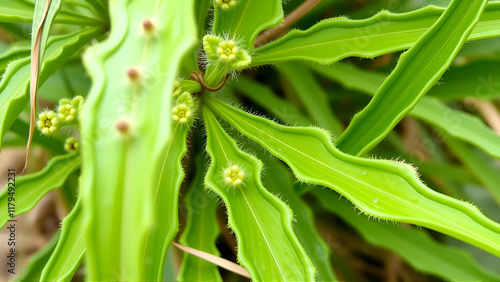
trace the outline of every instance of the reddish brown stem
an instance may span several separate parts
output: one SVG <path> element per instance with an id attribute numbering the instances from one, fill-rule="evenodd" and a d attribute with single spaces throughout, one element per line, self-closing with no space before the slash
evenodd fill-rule
<path id="1" fill-rule="evenodd" d="M 260 34 L 257 38 L 255 42 L 255 48 L 256 48 L 266 43 L 272 39 L 280 35 L 286 31 L 289 27 L 305 15 L 323 0 L 306 0 L 298 7 L 285 17 L 281 25 L 270 29 Z"/>

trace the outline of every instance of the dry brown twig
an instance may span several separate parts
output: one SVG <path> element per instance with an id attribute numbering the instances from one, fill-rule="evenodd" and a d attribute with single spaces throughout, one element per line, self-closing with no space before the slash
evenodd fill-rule
<path id="1" fill-rule="evenodd" d="M 173 245 L 182 250 L 214 264 L 218 265 L 218 266 L 235 273 L 245 277 L 251 279 L 251 278 L 247 270 L 238 264 L 214 255 L 192 248 L 173 242 L 172 243 Z"/>
<path id="2" fill-rule="evenodd" d="M 38 82 L 39 75 L 40 49 L 43 30 L 44 25 L 48 11 L 52 0 L 47 0 L 42 16 L 40 23 L 36 32 L 35 43 L 33 46 L 31 62 L 31 68 L 30 91 L 30 102 L 31 106 L 30 111 L 30 126 L 27 144 L 26 151 L 26 155 L 25 164 L 21 174 L 25 174 L 24 173 L 27 167 L 30 153 L 30 147 L 34 131 L 36 120 L 36 98 Z"/>

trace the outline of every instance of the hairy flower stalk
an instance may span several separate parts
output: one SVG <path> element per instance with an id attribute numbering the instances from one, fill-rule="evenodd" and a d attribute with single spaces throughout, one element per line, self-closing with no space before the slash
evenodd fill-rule
<path id="1" fill-rule="evenodd" d="M 205 82 L 212 87 L 219 84 L 222 81 L 226 74 L 236 70 L 240 70 L 245 68 L 251 64 L 251 57 L 245 49 L 241 47 L 237 40 L 226 40 L 220 36 L 212 35 L 206 35 L 203 39 L 203 47 L 208 60 L 208 63 L 205 78 Z"/>

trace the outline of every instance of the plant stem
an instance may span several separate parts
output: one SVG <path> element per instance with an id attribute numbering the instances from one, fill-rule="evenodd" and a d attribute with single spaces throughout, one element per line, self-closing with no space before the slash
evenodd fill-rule
<path id="1" fill-rule="evenodd" d="M 281 25 L 270 29 L 260 34 L 255 41 L 254 47 L 256 48 L 260 46 L 283 33 L 293 24 L 305 15 L 323 0 L 306 0 L 298 7 L 285 17 Z"/>

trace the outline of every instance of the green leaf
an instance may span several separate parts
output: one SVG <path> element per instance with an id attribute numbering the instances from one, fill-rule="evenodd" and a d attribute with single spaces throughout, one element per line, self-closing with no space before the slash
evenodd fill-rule
<path id="1" fill-rule="evenodd" d="M 73 276 L 80 264 L 86 249 L 84 239 L 83 220 L 83 216 L 80 205 L 80 199 L 73 208 L 69 215 L 63 220 L 61 230 L 61 236 L 58 243 L 42 273 L 41 277 L 41 281 L 72 281 Z"/>
<path id="2" fill-rule="evenodd" d="M 230 8 L 226 10 L 221 9 L 215 0 L 213 0 L 214 4 L 214 20 L 212 30 L 212 34 L 221 36 L 224 35 L 231 39 L 241 40 L 242 47 L 246 49 L 250 54 L 252 53 L 255 39 L 260 32 L 266 29 L 279 25 L 283 18 L 282 0 L 231 0 L 236 2 L 236 6 Z"/>
<path id="3" fill-rule="evenodd" d="M 198 33 L 199 38 L 203 37 L 207 29 L 206 26 L 207 22 L 206 20 L 211 8 L 212 1 L 208 0 L 195 0 L 195 14 Z M 198 60 L 197 56 L 199 51 L 199 44 L 195 45 L 197 46 L 193 46 L 191 50 L 186 54 L 182 61 L 179 71 L 180 75 L 186 78 L 190 76 L 193 71 L 199 71 Z M 194 91 L 190 93 L 195 93 Z"/>
<path id="4" fill-rule="evenodd" d="M 30 55 L 30 43 L 27 41 L 19 41 L 21 42 L 14 43 L 10 45 L 8 49 L 1 53 L 0 54 L 0 74 L 2 74 L 5 69 L 8 65 L 11 62 L 20 58 L 27 57 Z"/>
<path id="5" fill-rule="evenodd" d="M 281 121 L 286 122 L 291 125 L 307 126 L 313 123 L 304 115 L 300 111 L 295 105 L 284 99 L 276 95 L 268 86 L 242 76 L 243 77 L 238 77 L 238 81 L 231 84 L 232 87 L 241 92 L 247 97 L 273 115 L 280 119 Z"/>
<path id="6" fill-rule="evenodd" d="M 431 6 L 407 13 L 396 14 L 386 11 L 380 12 L 371 18 L 362 20 L 352 20 L 342 17 L 323 20 L 306 31 L 293 30 L 281 38 L 273 42 L 256 49 L 256 53 L 253 57 L 251 66 L 256 66 L 292 60 L 306 60 L 324 64 L 331 64 L 344 58 L 354 56 L 368 58 L 372 58 L 411 47 L 434 24 L 443 13 L 445 9 Z M 468 40 L 474 40 L 499 36 L 500 32 L 499 24 L 500 10 L 500 3 L 489 3 Z M 441 42 L 435 46 L 442 46 Z M 461 1 L 468 4 L 469 2 Z"/>
<path id="7" fill-rule="evenodd" d="M 162 253 L 166 248 L 167 238 L 161 238 L 161 245 L 146 246 L 147 237 L 167 219 L 156 216 L 160 211 L 157 203 L 167 200 L 154 197 L 159 188 L 169 195 L 175 195 L 174 188 L 161 186 L 162 173 L 164 173 L 165 152 L 170 144 L 172 133 L 172 90 L 180 60 L 193 45 L 197 34 L 193 10 L 193 1 L 132 1 L 120 0 L 110 2 L 111 30 L 108 39 L 90 48 L 84 56 L 84 62 L 93 84 L 82 110 L 81 117 L 82 146 L 85 150 L 82 172 L 81 185 L 85 227 L 87 280 L 157 280 L 159 273 L 145 270 L 160 262 L 148 256 L 147 248 L 156 248 L 155 255 Z M 153 35 L 141 28 L 145 19 L 151 19 Z M 177 199 L 172 196 L 162 209 L 169 210 L 177 204 Z M 130 75 L 131 68 L 135 68 L 137 76 Z M 175 220 L 173 212 L 167 218 Z M 162 228 L 159 234 L 164 235 Z"/>
<path id="8" fill-rule="evenodd" d="M 310 127 L 306 128 L 282 126 L 266 119 L 251 115 L 211 98 L 205 98 L 206 105 L 245 135 L 288 164 L 298 179 L 314 184 L 328 187 L 340 193 L 352 202 L 363 212 L 370 216 L 419 225 L 438 231 L 464 241 L 500 257 L 500 225 L 482 215 L 478 209 L 471 205 L 438 193 L 427 187 L 420 181 L 415 170 L 410 165 L 392 161 L 360 158 L 345 154 L 333 146 L 330 135 L 322 129 Z"/>
<path id="9" fill-rule="evenodd" d="M 205 33 L 207 29 L 206 24 L 207 26 L 207 20 L 206 20 L 212 7 L 211 8 L 212 1 L 208 0 L 209 1 L 203 0 L 195 0 L 195 6 L 196 20 L 198 33 L 198 37 L 201 38 Z"/>
<path id="10" fill-rule="evenodd" d="M 1 147 L 1 139 L 26 106 L 29 100 L 28 91 L 28 87 L 30 80 L 30 57 L 16 60 L 8 66 L 0 84 L 0 149 Z M 67 59 L 73 55 L 93 38 L 102 32 L 102 28 L 89 28 L 72 34 L 52 37 L 49 41 L 44 60 L 42 64 L 40 79 L 41 84 L 64 63 Z"/>
<path id="11" fill-rule="evenodd" d="M 422 120 L 434 126 L 439 130 L 476 146 L 484 151 L 493 157 L 500 158 L 500 136 L 496 133 L 477 117 L 473 115 L 457 110 L 455 110 L 433 97 L 424 96 L 412 110 L 409 114 Z M 352 64 L 346 64 L 340 63 L 333 66 L 310 66 L 321 74 L 338 81 L 348 88 L 355 89 L 370 95 L 375 95 L 380 86 L 385 81 L 385 76 L 379 73 L 369 72 L 359 69 Z M 360 79 L 364 83 L 359 83 Z M 439 86 L 434 86 L 434 89 Z"/>
<path id="12" fill-rule="evenodd" d="M 34 7 L 31 3 L 21 0 L 2 0 L 0 3 L 0 21 L 5 22 L 31 22 L 33 18 L 33 13 Z"/>
<path id="13" fill-rule="evenodd" d="M 264 162 L 266 173 L 263 174 L 262 179 L 264 186 L 268 188 L 270 192 L 280 195 L 281 200 L 287 203 L 294 212 L 294 222 L 293 229 L 298 238 L 317 270 L 316 281 L 337 281 L 332 269 L 330 262 L 330 249 L 316 229 L 312 209 L 294 192 L 294 180 L 286 166 L 278 160 L 270 158 L 263 149 L 259 148 L 254 151 L 249 149 L 249 152 L 253 153 Z"/>
<path id="14" fill-rule="evenodd" d="M 56 154 L 63 154 L 67 153 L 64 148 L 64 144 L 61 140 L 52 138 L 48 136 L 44 135 L 39 131 L 35 131 L 33 137 L 33 142 L 44 147 L 45 148 Z M 29 130 L 29 126 L 27 122 L 18 118 L 14 122 L 9 130 L 14 133 L 22 137 L 24 142 L 23 146 L 26 144 L 28 136 Z"/>
<path id="15" fill-rule="evenodd" d="M 205 168 L 205 162 L 203 154 L 199 154 L 196 159 L 196 174 L 185 200 L 185 204 L 187 211 L 187 222 L 186 227 L 182 234 L 180 241 L 183 245 L 215 255 L 221 256 L 215 244 L 219 232 L 220 234 L 216 213 L 218 206 L 218 199 L 203 188 L 203 176 Z M 222 281 L 218 267 L 214 264 L 188 253 L 184 253 L 184 255 L 177 279 L 177 281 Z"/>
<path id="16" fill-rule="evenodd" d="M 0 3 L 0 22 L 21 23 L 32 23 L 33 19 L 34 11 L 35 7 L 34 3 L 22 0 L 2 0 Z M 104 25 L 100 20 L 94 19 L 67 11 L 61 11 L 55 19 L 55 23 L 89 26 Z M 37 1 L 37 3 L 41 3 L 41 1 Z M 56 0 L 52 1 L 56 3 Z"/>
<path id="17" fill-rule="evenodd" d="M 353 206 L 346 201 L 341 199 L 335 194 L 325 190 L 314 190 L 314 194 L 323 207 L 337 215 L 354 227 L 370 244 L 390 250 L 397 254 L 409 264 L 417 270 L 434 275 L 448 281 L 496 281 L 500 280 L 500 275 L 489 272 L 474 260 L 470 255 L 463 251 L 437 242 L 425 232 L 416 228 L 399 226 L 389 223 L 372 220 L 368 220 L 366 217 L 360 216 Z"/>
<path id="18" fill-rule="evenodd" d="M 487 188 L 491 195 L 499 205 L 500 203 L 500 176 L 498 172 L 498 167 L 493 164 L 491 160 L 480 155 L 471 148 L 462 142 L 446 135 L 441 137 L 454 154 L 468 169 L 485 188 Z"/>
<path id="19" fill-rule="evenodd" d="M 248 271 L 253 280 L 260 281 L 314 281 L 314 267 L 292 230 L 292 212 L 290 208 L 263 187 L 260 177 L 262 170 L 262 162 L 256 158 L 240 150 L 237 146 L 235 141 L 229 137 L 218 123 L 210 109 L 203 107 L 203 115 L 207 132 L 207 151 L 211 159 L 211 164 L 205 178 L 205 184 L 222 198 L 227 208 L 229 225 L 236 235 L 238 246 L 238 260 Z M 227 178 L 242 181 L 241 184 L 228 182 Z M 239 173 L 244 171 L 244 177 Z"/>
<path id="20" fill-rule="evenodd" d="M 305 69 L 293 64 L 283 64 L 276 67 L 280 74 L 286 78 L 304 106 L 309 115 L 313 118 L 317 125 L 330 131 L 335 135 L 339 136 L 343 130 L 343 126 L 333 113 L 330 106 L 326 93 L 309 70 Z"/>
<path id="21" fill-rule="evenodd" d="M 412 111 L 412 115 L 438 128 L 452 136 L 463 140 L 480 148 L 493 157 L 500 158 L 500 136 L 489 127 L 479 118 L 473 115 L 453 109 L 433 97 L 428 97 L 426 100 L 422 99 Z"/>
<path id="22" fill-rule="evenodd" d="M 30 257 L 29 261 L 26 267 L 22 273 L 15 281 L 40 281 L 42 271 L 54 250 L 58 242 L 60 237 L 60 233 L 58 231 L 49 242 L 40 250 Z"/>
<path id="23" fill-rule="evenodd" d="M 15 202 L 15 216 L 30 211 L 46 193 L 61 186 L 65 181 L 66 177 L 78 168 L 81 160 L 78 154 L 70 154 L 66 155 L 53 157 L 44 169 L 38 172 L 23 176 L 16 177 Z M 9 190 L 7 184 L 0 194 L 0 212 L 0 227 L 4 226 L 10 218 L 8 211 L 8 206 Z"/>
<path id="24" fill-rule="evenodd" d="M 180 188 L 184 178 L 184 171 L 182 165 L 182 158 L 186 155 L 187 149 L 186 141 L 189 129 L 188 127 L 177 123 L 173 126 L 172 138 L 168 145 L 161 154 L 164 159 L 161 168 L 161 173 L 158 178 L 154 196 L 154 213 L 158 221 L 157 225 L 148 234 L 146 244 L 145 257 L 150 263 L 145 265 L 145 273 L 148 280 L 161 280 L 163 276 L 163 270 L 166 254 L 169 246 L 178 231 L 178 201 Z"/>
<path id="25" fill-rule="evenodd" d="M 472 96 L 479 99 L 495 99 L 500 97 L 500 75 L 498 72 L 499 61 L 479 61 L 468 64 L 464 66 L 453 66 L 445 73 L 440 81 L 440 83 L 432 88 L 427 95 L 431 95 L 443 100 L 457 100 Z"/>
<path id="26" fill-rule="evenodd" d="M 67 98 L 71 99 L 78 95 L 85 97 L 89 91 L 91 84 L 90 78 L 88 77 L 86 71 L 79 60 L 72 64 L 70 63 L 62 67 L 43 84 L 38 90 L 37 97 L 57 105 L 61 99 Z"/>
<path id="27" fill-rule="evenodd" d="M 2 142 L 4 148 L 13 147 L 22 147 L 26 145 L 26 143 L 27 139 L 23 138 L 18 135 L 11 132 L 7 132 L 7 134 L 3 137 Z"/>
<path id="28" fill-rule="evenodd" d="M 475 25 L 486 5 L 487 0 L 467 1 L 454 0 L 435 24 L 410 49 L 400 57 L 395 69 L 384 82 L 368 105 L 360 112 L 355 115 L 347 128 L 337 141 L 337 145 L 340 150 L 353 155 L 363 155 L 378 144 L 397 124 L 406 114 L 412 110 L 424 94 L 434 85 L 449 66 Z"/>
<path id="29" fill-rule="evenodd" d="M 40 0 L 35 2 L 34 13 L 32 23 L 31 51 L 31 56 L 34 57 L 34 48 L 37 37 L 40 36 L 41 40 L 39 52 L 39 66 L 40 68 L 43 61 L 44 55 L 52 24 L 61 7 L 61 0 Z M 47 11 L 46 8 L 47 4 L 48 6 Z"/>

